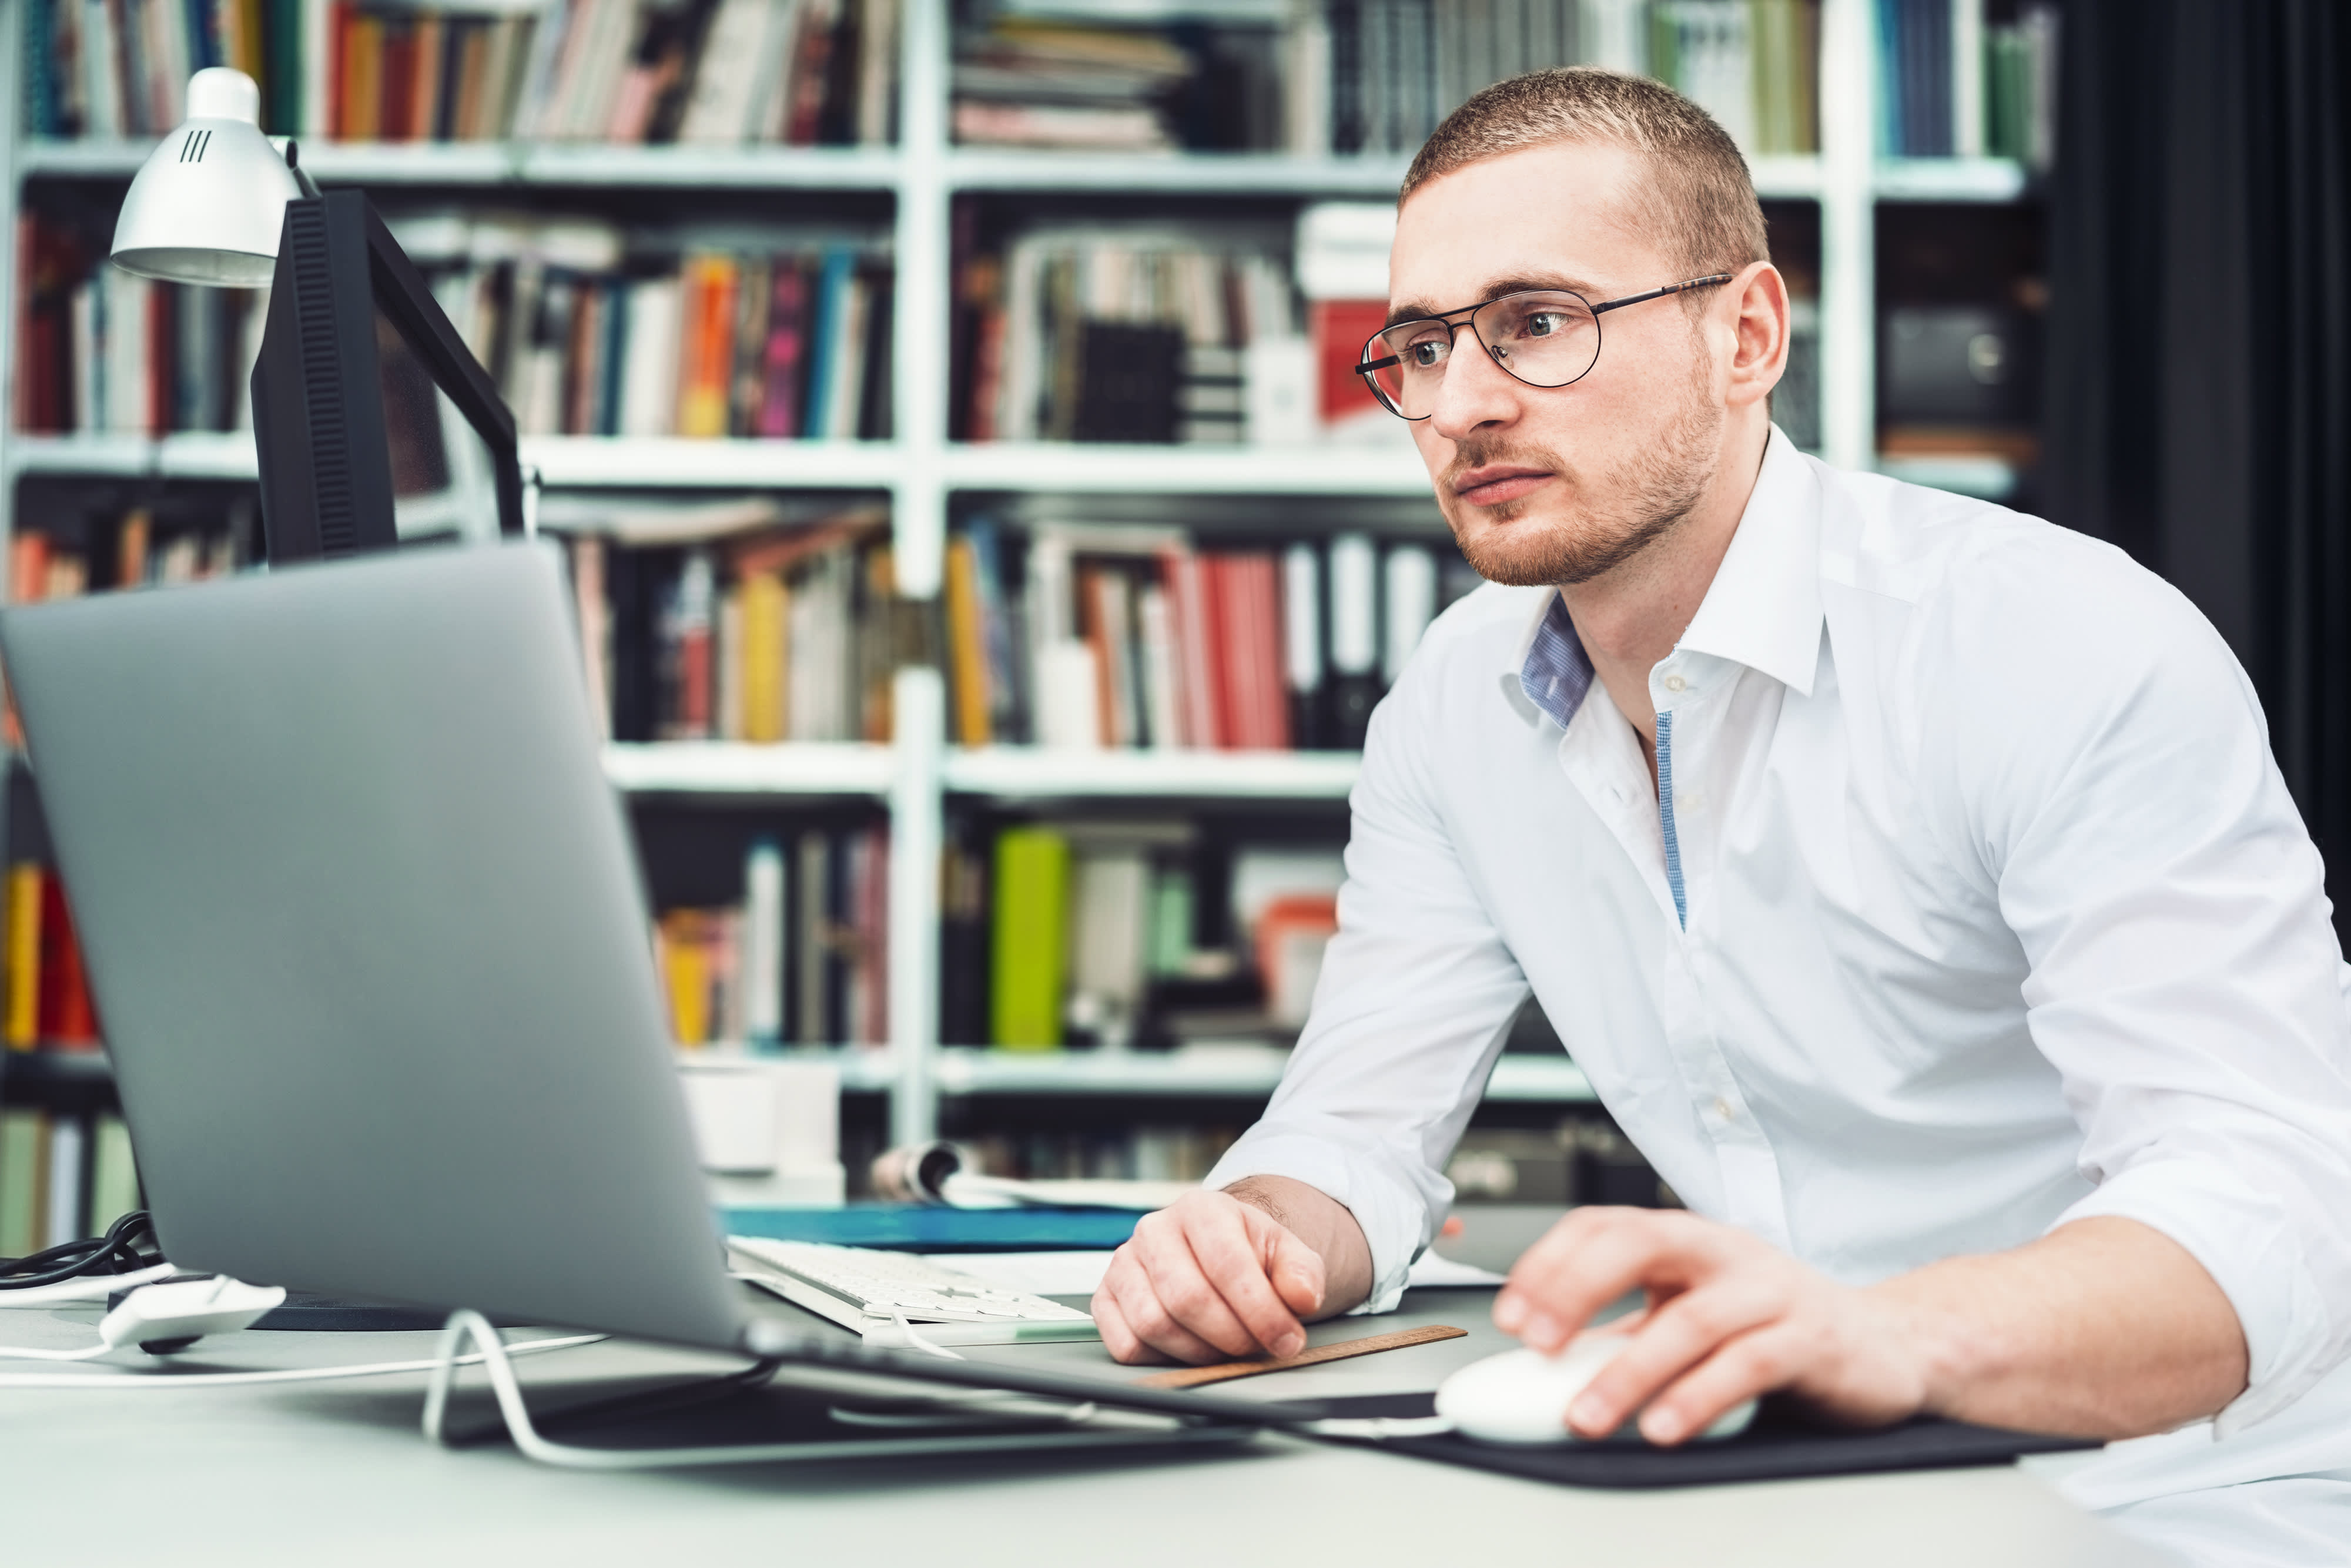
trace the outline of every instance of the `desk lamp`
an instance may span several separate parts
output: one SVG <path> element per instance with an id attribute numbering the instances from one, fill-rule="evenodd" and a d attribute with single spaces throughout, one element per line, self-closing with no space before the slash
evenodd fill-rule
<path id="1" fill-rule="evenodd" d="M 207 68 L 189 79 L 186 121 L 163 138 L 135 176 L 121 208 L 111 250 L 113 264 L 138 276 L 201 287 L 267 287 L 273 277 L 286 205 L 289 200 L 319 194 L 318 189 L 298 168 L 298 151 L 289 140 L 282 152 L 258 128 L 259 91 L 253 78 L 231 68 Z"/>

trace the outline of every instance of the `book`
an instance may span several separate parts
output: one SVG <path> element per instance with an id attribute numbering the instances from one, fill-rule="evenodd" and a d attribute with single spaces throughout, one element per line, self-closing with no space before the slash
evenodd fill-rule
<path id="1" fill-rule="evenodd" d="M 132 1143 L 127 1123 L 118 1114 L 103 1112 L 95 1118 L 92 1128 L 88 1232 L 99 1234 L 116 1219 L 142 1206 Z"/>
<path id="2" fill-rule="evenodd" d="M 5 941 L 5 1043 L 10 1050 L 30 1051 L 39 1042 L 44 872 L 37 862 L 19 861 L 8 867 Z"/>
<path id="3" fill-rule="evenodd" d="M 0 1108 L 0 1257 L 21 1259 L 47 1246 L 48 1119 L 43 1112 L 25 1107 Z"/>
<path id="4" fill-rule="evenodd" d="M 1070 848 L 1063 835 L 1040 826 L 1006 828 L 996 839 L 993 866 L 995 905 L 991 945 L 990 1042 L 1000 1047 L 1029 1051 L 1056 1049 L 1061 1042 L 1062 992 L 1067 958 Z"/>

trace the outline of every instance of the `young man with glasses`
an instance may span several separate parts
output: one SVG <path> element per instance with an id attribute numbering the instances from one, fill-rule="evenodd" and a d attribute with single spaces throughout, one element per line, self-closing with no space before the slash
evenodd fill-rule
<path id="1" fill-rule="evenodd" d="M 1093 1301 L 1107 1345 L 1123 1361 L 1291 1352 L 1307 1319 L 1392 1306 L 1452 1196 L 1441 1172 L 1531 988 L 1608 1108 L 1689 1210 L 1577 1209 L 1521 1259 L 1494 1308 L 1500 1327 L 1552 1352 L 1631 1289 L 1650 1300 L 1632 1342 L 1569 1412 L 1587 1437 L 1635 1417 L 1653 1441 L 1680 1442 L 1746 1396 L 1780 1388 L 1861 1424 L 1923 1413 L 2121 1440 L 2068 1484 L 2207 1562 L 2323 1561 L 2351 1531 L 2351 1025 L 2319 860 L 2272 760 L 2256 700 L 2228 649 L 2182 597 L 2109 548 L 1998 507 L 1826 466 L 1796 452 L 1768 418 L 1788 350 L 1789 306 L 1743 161 L 1705 113 L 1656 84 L 1577 68 L 1489 88 L 1440 127 L 1405 178 L 1391 267 L 1391 324 L 1364 346 L 1360 372 L 1414 432 L 1460 549 L 1491 583 L 1442 617 L 1374 716 L 1357 789 L 1340 920 L 1308 1024 L 1273 1104 L 1195 1195 L 1140 1225 Z"/>

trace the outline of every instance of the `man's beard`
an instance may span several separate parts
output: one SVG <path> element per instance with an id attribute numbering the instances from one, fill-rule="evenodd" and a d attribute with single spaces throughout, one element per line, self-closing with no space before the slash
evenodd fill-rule
<path id="1" fill-rule="evenodd" d="M 1560 455 L 1548 450 L 1468 440 L 1460 444 L 1438 492 L 1450 502 L 1453 476 L 1490 464 L 1523 465 L 1556 473 L 1568 488 L 1573 512 L 1546 524 L 1520 521 L 1532 507 L 1557 500 L 1542 493 L 1483 509 L 1486 525 L 1467 537 L 1457 521 L 1454 530 L 1465 558 L 1487 580 L 1511 586 L 1580 584 L 1594 580 L 1633 560 L 1670 532 L 1696 507 L 1713 475 L 1725 416 L 1703 382 L 1694 377 L 1687 401 L 1660 435 L 1625 465 L 1604 476 L 1577 475 Z"/>

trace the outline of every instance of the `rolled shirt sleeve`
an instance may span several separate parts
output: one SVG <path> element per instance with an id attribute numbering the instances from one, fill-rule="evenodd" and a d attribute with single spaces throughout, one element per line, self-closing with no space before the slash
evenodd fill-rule
<path id="1" fill-rule="evenodd" d="M 2008 666 L 2015 683 L 1979 683 L 1952 733 L 1981 852 L 1996 876 L 2001 909 L 2031 966 L 2022 996 L 2033 1042 L 2056 1068 L 2083 1138 L 2078 1167 L 2096 1189 L 2066 1208 L 2054 1224 L 2101 1215 L 2135 1218 L 2177 1241 L 2211 1274 L 2236 1311 L 2248 1343 L 2250 1385 L 2215 1423 L 2223 1438 L 2284 1408 L 2351 1353 L 2351 1049 L 2342 963 L 2317 854 L 2271 755 L 2257 700 L 2236 661 L 2203 618 L 2170 590 L 2147 579 L 2121 601 L 2003 619 L 2053 629 L 2029 649 L 1979 650 L 1948 667 Z M 2055 591 L 2019 581 L 2023 599 Z"/>
<path id="2" fill-rule="evenodd" d="M 1262 1174 L 1304 1181 L 1347 1207 L 1364 1231 L 1372 1257 L 1374 1286 L 1360 1312 L 1390 1312 L 1400 1300 L 1409 1266 L 1430 1240 L 1453 1195 L 1442 1169 L 1470 1116 L 1529 986 L 1465 873 L 1437 801 L 1423 751 L 1440 732 L 1419 709 L 1433 699 L 1428 658 L 1416 658 L 1373 716 L 1361 772 L 1351 796 L 1352 832 L 1338 904 L 1339 928 L 1327 951 L 1307 1024 L 1265 1116 L 1228 1150 L 1206 1179 L 1211 1188 Z"/>

